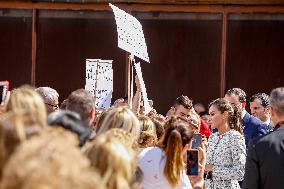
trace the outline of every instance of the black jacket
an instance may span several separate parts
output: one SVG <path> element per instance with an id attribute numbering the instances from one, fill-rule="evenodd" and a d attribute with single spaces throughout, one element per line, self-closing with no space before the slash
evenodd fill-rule
<path id="1" fill-rule="evenodd" d="M 242 189 L 277 189 L 284 188 L 284 124 L 281 127 L 274 131 L 267 134 L 259 138 L 252 140 L 249 144 L 246 163 L 245 174 L 243 185 Z"/>

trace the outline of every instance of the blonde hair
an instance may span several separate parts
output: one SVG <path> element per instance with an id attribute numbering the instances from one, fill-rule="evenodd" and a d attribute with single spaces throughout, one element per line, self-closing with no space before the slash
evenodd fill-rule
<path id="1" fill-rule="evenodd" d="M 77 148 L 64 137 L 60 135 L 45 133 L 40 136 L 36 136 L 22 144 L 13 155 L 4 170 L 1 184 L 1 188 L 10 189 L 27 189 L 25 188 L 34 189 L 46 188 L 75 189 L 82 188 L 87 189 L 100 188 L 104 188 L 100 183 L 100 177 L 95 172 L 90 169 L 90 164 L 87 158 L 85 158 Z"/>
<path id="2" fill-rule="evenodd" d="M 41 96 L 31 87 L 26 85 L 25 85 L 11 91 L 10 99 L 9 100 L 7 106 L 7 111 L 23 113 L 27 116 L 28 116 L 30 120 L 44 127 L 45 126 L 47 125 L 47 118 L 45 106 Z"/>
<path id="3" fill-rule="evenodd" d="M 97 135 L 99 135 L 106 132 L 107 131 L 112 128 L 120 128 L 126 131 L 131 133 L 136 139 L 138 139 L 140 134 L 140 126 L 139 121 L 136 116 L 131 110 L 126 107 L 119 107 L 111 109 L 109 112 L 106 112 L 103 119 L 99 121 L 102 121 L 101 125 L 97 130 Z"/>
<path id="4" fill-rule="evenodd" d="M 110 110 L 111 112 L 112 108 L 109 108 L 104 110 L 96 117 L 96 126 L 95 127 L 96 131 L 100 130 L 100 129 L 102 126 L 103 121 L 107 115 Z"/>
<path id="5" fill-rule="evenodd" d="M 117 138 L 109 136 L 105 134 L 98 136 L 95 140 L 88 144 L 89 146 L 84 149 L 83 152 L 90 160 L 93 167 L 99 172 L 102 177 L 102 181 L 106 186 L 107 188 L 114 189 L 129 189 L 129 183 L 135 169 L 135 158 L 134 151 L 130 148 L 128 148 L 121 143 Z"/>
<path id="6" fill-rule="evenodd" d="M 26 140 L 35 135 L 37 135 L 41 132 L 43 128 L 37 124 L 32 122 L 29 117 L 24 114 L 17 113 L 13 112 L 8 112 L 2 115 L 1 114 L 0 123 L 0 178 L 2 174 L 2 170 L 4 166 L 9 159 L 13 152 L 15 151 L 16 147 Z"/>
<path id="7" fill-rule="evenodd" d="M 122 129 L 118 128 L 114 128 L 109 130 L 104 134 L 108 137 L 115 138 L 119 140 L 127 149 L 133 149 L 135 151 L 139 150 L 138 149 L 138 144 L 136 139 L 128 132 Z"/>
<path id="8" fill-rule="evenodd" d="M 139 144 L 141 148 L 144 148 L 156 145 L 157 141 L 157 137 L 156 130 L 155 126 L 151 119 L 148 117 L 143 115 L 139 115 L 138 118 L 140 122 L 141 126 L 141 132 L 140 137 L 138 141 Z"/>

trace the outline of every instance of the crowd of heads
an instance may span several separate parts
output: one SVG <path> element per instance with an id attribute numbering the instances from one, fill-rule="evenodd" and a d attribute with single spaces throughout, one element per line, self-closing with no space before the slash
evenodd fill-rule
<path id="1" fill-rule="evenodd" d="M 238 131 L 242 134 L 241 115 L 246 103 L 246 94 L 242 89 L 236 88 L 228 90 L 224 98 L 213 100 L 209 105 L 209 114 L 206 113 L 206 108 L 200 104 L 195 105 L 196 111 L 194 111 L 192 100 L 183 95 L 177 98 L 165 117 L 153 110 L 148 115 L 143 115 L 130 109 L 124 99 L 117 100 L 113 106 L 105 110 L 96 110 L 94 95 L 83 89 L 74 90 L 62 103 L 59 111 L 59 94 L 53 89 L 49 87 L 40 87 L 36 89 L 29 86 L 22 86 L 11 91 L 10 97 L 5 106 L 5 112 L 0 114 L 0 188 L 95 188 L 122 189 L 139 188 L 143 178 L 143 174 L 137 164 L 139 151 L 145 148 L 157 146 L 164 150 L 167 157 L 164 170 L 164 174 L 172 187 L 176 187 L 180 179 L 180 172 L 184 167 L 183 156 L 186 150 L 190 148 L 190 142 L 194 133 L 200 133 L 202 122 L 201 116 L 209 116 L 208 123 L 212 128 L 220 129 L 225 126 Z M 278 88 L 272 91 L 270 97 L 264 93 L 255 94 L 250 99 L 250 107 L 253 115 L 264 120 L 266 113 L 276 122 L 282 120 L 284 112 L 284 88 Z"/>

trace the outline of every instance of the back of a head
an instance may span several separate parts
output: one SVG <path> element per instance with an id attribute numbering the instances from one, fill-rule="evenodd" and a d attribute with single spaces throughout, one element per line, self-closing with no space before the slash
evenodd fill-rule
<path id="1" fill-rule="evenodd" d="M 54 126 L 60 126 L 71 132 L 75 133 L 78 137 L 80 145 L 81 146 L 83 146 L 88 139 L 91 131 L 87 127 L 85 123 L 81 120 L 80 115 L 74 112 L 73 112 L 61 110 L 54 112 L 49 115 L 47 120 L 49 125 Z"/>
<path id="2" fill-rule="evenodd" d="M 233 89 L 229 89 L 226 93 L 226 95 L 232 96 L 231 95 L 233 94 L 239 97 L 239 101 L 242 102 L 246 102 L 246 94 L 242 89 L 238 88 L 231 88 Z"/>
<path id="3" fill-rule="evenodd" d="M 100 128 L 97 129 L 97 135 L 98 135 L 102 134 L 109 130 L 113 128 L 120 128 L 130 133 L 136 138 L 138 139 L 140 134 L 140 124 L 138 119 L 134 113 L 129 109 L 126 107 L 118 107 L 112 109 L 104 115 L 104 119 L 99 121 L 102 121 Z"/>
<path id="4" fill-rule="evenodd" d="M 1 114 L 0 123 L 0 179 L 2 174 L 2 170 L 4 166 L 14 152 L 17 147 L 23 142 L 33 136 L 37 135 L 42 131 L 42 127 L 41 126 L 34 123 L 29 119 L 29 117 L 24 114 L 17 113 L 13 112 L 9 112 L 2 115 Z"/>
<path id="5" fill-rule="evenodd" d="M 192 100 L 190 100 L 187 96 L 181 95 L 183 96 L 179 96 L 174 102 L 174 106 L 178 105 L 182 105 L 183 107 L 187 109 L 191 109 L 193 107 Z"/>
<path id="6" fill-rule="evenodd" d="M 44 102 L 50 104 L 55 104 L 59 102 L 57 102 L 59 97 L 59 96 L 58 92 L 54 89 L 49 87 L 38 87 L 40 88 L 36 88 L 35 91 L 43 98 Z"/>
<path id="7" fill-rule="evenodd" d="M 171 185 L 171 186 L 175 187 L 180 181 L 180 174 L 183 169 L 184 165 L 182 157 L 182 151 L 185 146 L 190 143 L 193 133 L 191 129 L 187 123 L 175 117 L 173 117 L 168 121 L 166 122 L 165 127 L 165 135 L 161 146 L 164 150 L 167 158 L 164 170 L 164 174 Z"/>
<path id="8" fill-rule="evenodd" d="M 140 137 L 138 142 L 141 148 L 142 146 L 143 148 L 152 146 L 156 145 L 157 141 L 157 137 L 156 130 L 155 126 L 151 119 L 148 117 L 143 115 L 139 115 L 138 118 L 140 122 L 141 128 L 141 130 Z"/>
<path id="9" fill-rule="evenodd" d="M 280 117 L 284 116 L 284 87 L 278 87 L 280 88 L 273 89 L 271 93 L 269 98 L 271 107 L 273 108 L 277 115 L 278 116 Z"/>
<path id="10" fill-rule="evenodd" d="M 105 136 L 112 138 L 116 138 L 118 140 L 127 148 L 134 149 L 132 150 L 136 151 L 138 150 L 138 146 L 136 138 L 134 138 L 132 134 L 122 129 L 118 128 L 114 128 L 109 130 L 104 134 Z"/>
<path id="11" fill-rule="evenodd" d="M 1 184 L 1 188 L 10 189 L 23 189 L 27 188 L 32 189 L 46 188 L 53 189 L 75 189 L 82 188 L 86 189 L 99 188 L 104 188 L 100 183 L 100 177 L 90 169 L 88 159 L 83 156 L 78 148 L 77 148 L 63 138 L 47 134 L 32 138 L 32 139 L 22 144 L 13 155 L 4 170 L 3 178 Z"/>
<path id="12" fill-rule="evenodd" d="M 165 131 L 164 127 L 165 121 L 157 118 L 155 117 L 153 117 L 152 120 L 153 124 L 154 123 L 156 131 L 157 138 L 158 142 L 161 140 L 164 135 Z"/>
<path id="13" fill-rule="evenodd" d="M 7 106 L 7 111 L 17 112 L 24 113 L 32 120 L 36 123 L 42 126 L 46 126 L 46 116 L 47 118 L 45 106 L 43 101 L 39 94 L 35 92 L 33 88 L 25 85 L 11 91 L 10 99 L 9 100 Z"/>
<path id="14" fill-rule="evenodd" d="M 82 120 L 87 122 L 89 118 L 90 113 L 95 107 L 95 99 L 93 95 L 89 92 L 83 89 L 79 89 L 77 90 L 72 92 L 69 96 L 67 100 L 67 102 L 66 109 L 77 113 L 80 115 Z"/>
<path id="15" fill-rule="evenodd" d="M 99 172 L 102 177 L 102 181 L 101 182 L 105 184 L 107 188 L 116 189 L 129 189 L 129 185 L 132 174 L 133 175 L 135 168 L 135 156 L 134 151 L 130 148 L 128 148 L 120 142 L 117 138 L 105 135 L 99 135 L 96 139 L 86 146 L 83 152 L 90 160 L 93 167 Z"/>

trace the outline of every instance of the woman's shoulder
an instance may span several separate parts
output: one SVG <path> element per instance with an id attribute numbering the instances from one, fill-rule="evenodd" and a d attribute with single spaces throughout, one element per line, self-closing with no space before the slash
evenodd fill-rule
<path id="1" fill-rule="evenodd" d="M 139 154 L 139 159 L 144 158 L 142 157 L 149 156 L 147 157 L 152 156 L 154 156 L 152 157 L 158 156 L 163 154 L 163 150 L 161 148 L 157 147 L 147 147 L 149 148 L 144 148 Z"/>

